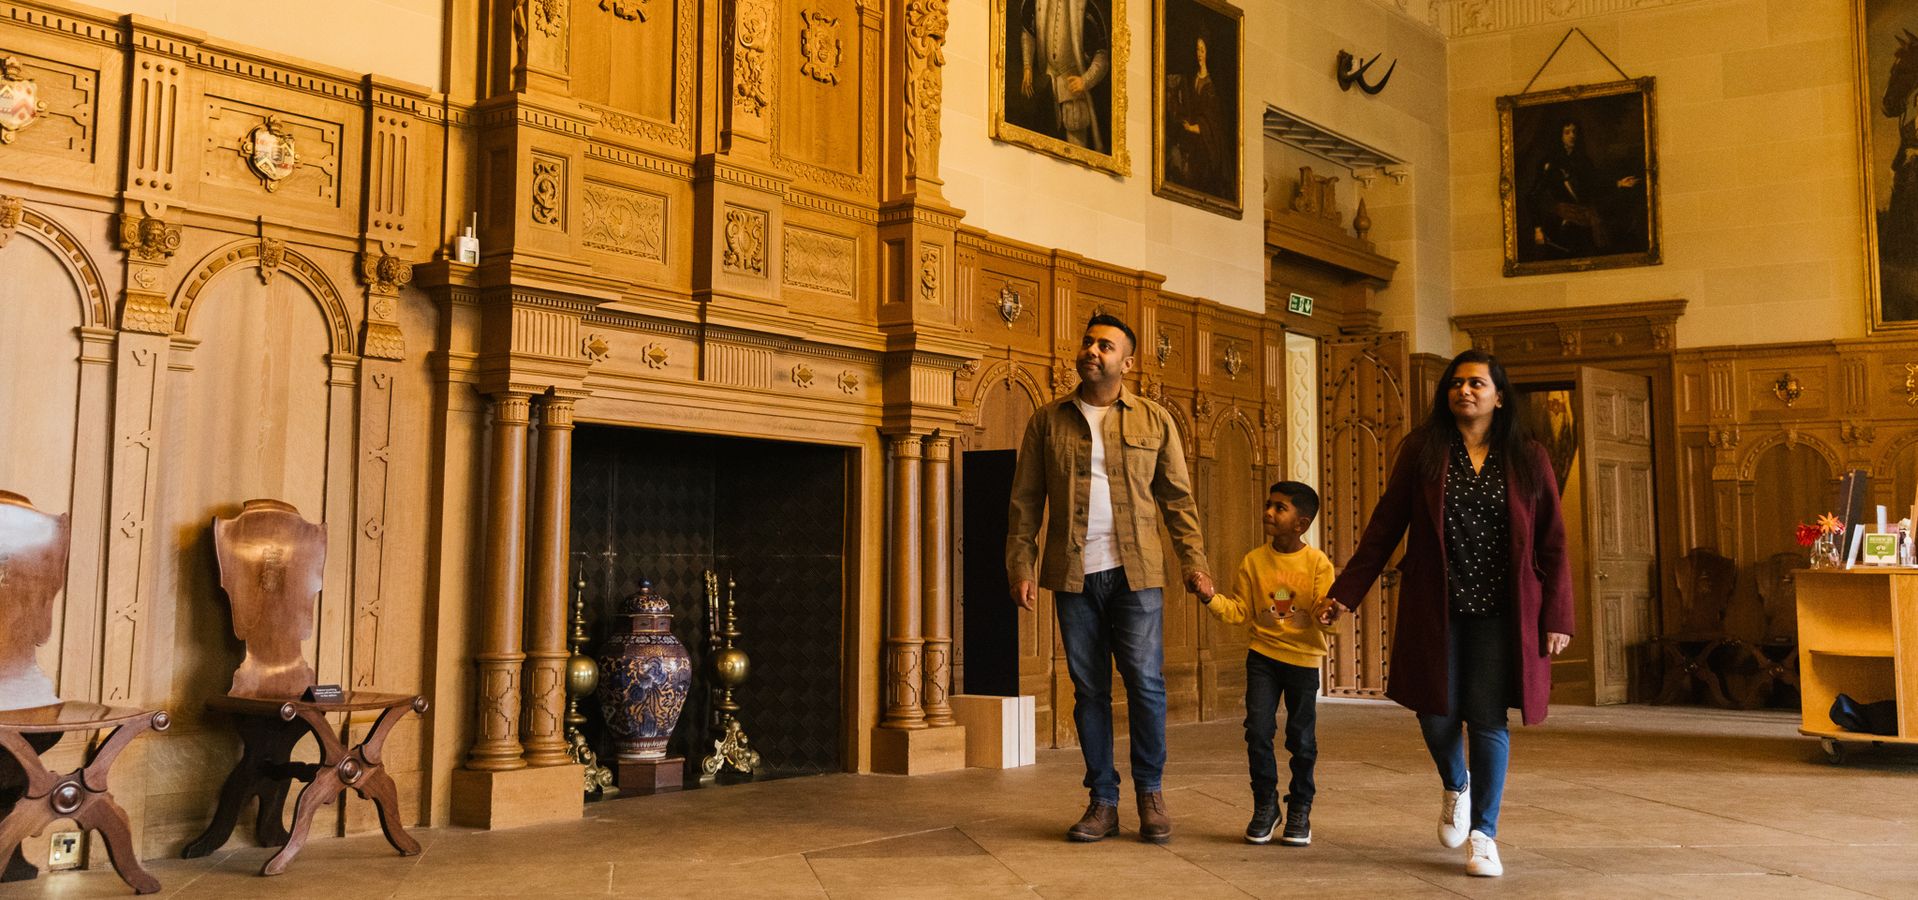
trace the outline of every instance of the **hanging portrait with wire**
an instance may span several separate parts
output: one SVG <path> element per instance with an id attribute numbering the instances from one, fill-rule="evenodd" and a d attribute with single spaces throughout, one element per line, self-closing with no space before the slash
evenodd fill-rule
<path id="1" fill-rule="evenodd" d="M 1501 162 L 1500 188 L 1504 225 L 1504 275 L 1514 276 L 1660 264 L 1659 227 L 1653 77 L 1498 97 Z"/>

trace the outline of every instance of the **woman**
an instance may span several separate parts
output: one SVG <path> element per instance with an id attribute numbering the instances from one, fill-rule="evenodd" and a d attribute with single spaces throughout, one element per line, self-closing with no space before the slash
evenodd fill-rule
<path id="1" fill-rule="evenodd" d="M 1404 441 L 1389 482 L 1352 557 L 1329 592 L 1328 622 L 1359 604 L 1409 529 L 1386 695 L 1415 712 L 1444 786 L 1438 837 L 1446 848 L 1468 843 L 1466 872 L 1479 877 L 1503 874 L 1494 839 L 1508 758 L 1507 707 L 1519 706 L 1525 725 L 1544 721 L 1550 690 L 1550 657 L 1566 648 L 1573 630 L 1571 583 L 1556 485 L 1547 450 L 1524 435 L 1517 422 L 1516 399 L 1503 369 L 1492 355 L 1471 349 L 1455 357 L 1439 380 L 1427 419 Z M 1464 736 L 1469 731 L 1469 769 Z"/>

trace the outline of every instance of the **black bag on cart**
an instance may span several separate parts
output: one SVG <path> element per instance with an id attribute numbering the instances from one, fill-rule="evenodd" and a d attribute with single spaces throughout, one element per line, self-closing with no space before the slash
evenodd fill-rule
<path id="1" fill-rule="evenodd" d="M 1860 703 L 1843 693 L 1837 695 L 1830 710 L 1829 717 L 1834 724 L 1845 730 L 1874 735 L 1895 735 L 1897 731 L 1897 717 L 1895 700 L 1887 700 L 1869 703 Z"/>

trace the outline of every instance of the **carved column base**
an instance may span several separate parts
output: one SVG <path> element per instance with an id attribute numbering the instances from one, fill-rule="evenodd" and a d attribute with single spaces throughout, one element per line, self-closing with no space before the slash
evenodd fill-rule
<path id="1" fill-rule="evenodd" d="M 574 762 L 565 735 L 561 714 L 563 709 L 565 666 L 570 654 L 545 651 L 528 652 L 525 672 L 528 687 L 525 720 L 523 724 L 524 744 L 524 762 L 530 766 L 564 765 Z"/>
<path id="2" fill-rule="evenodd" d="M 909 730 L 887 728 L 882 726 L 872 731 L 872 750 L 873 772 L 885 774 L 916 775 L 956 770 L 966 767 L 966 729 L 958 726 Z"/>
<path id="3" fill-rule="evenodd" d="M 526 768 L 513 771 L 480 771 L 459 768 L 452 773 L 451 795 L 452 819 L 454 825 L 486 829 L 514 828 L 536 824 L 577 820 L 584 814 L 584 794 L 581 789 L 584 768 L 576 764 Z"/>
<path id="4" fill-rule="evenodd" d="M 520 711 L 519 672 L 525 655 L 517 653 L 501 654 L 477 654 L 479 691 L 478 716 L 480 731 L 465 766 L 468 770 L 497 772 L 525 768 L 517 727 Z"/>

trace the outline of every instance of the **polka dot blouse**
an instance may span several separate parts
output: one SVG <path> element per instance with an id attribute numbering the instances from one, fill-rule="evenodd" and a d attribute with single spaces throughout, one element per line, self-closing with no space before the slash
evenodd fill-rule
<path id="1" fill-rule="evenodd" d="M 1462 437 L 1454 437 L 1448 462 L 1444 492 L 1444 536 L 1451 613 L 1458 615 L 1485 617 L 1502 615 L 1509 605 L 1510 528 L 1504 463 L 1495 447 L 1489 451 L 1480 470 L 1474 471 Z"/>

